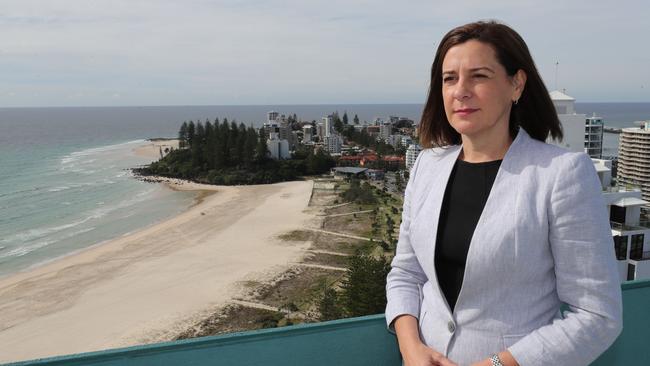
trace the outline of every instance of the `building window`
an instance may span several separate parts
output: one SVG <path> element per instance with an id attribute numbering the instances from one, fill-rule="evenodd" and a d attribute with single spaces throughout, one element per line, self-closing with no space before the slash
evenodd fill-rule
<path id="1" fill-rule="evenodd" d="M 630 259 L 639 260 L 643 259 L 643 252 L 644 234 L 638 234 L 636 235 L 632 235 L 631 238 L 630 255 Z"/>
<path id="2" fill-rule="evenodd" d="M 627 241 L 628 237 L 626 236 L 620 236 L 616 235 L 618 236 L 614 236 L 614 240 L 615 250 L 617 260 L 626 260 L 627 258 Z"/>
<path id="3" fill-rule="evenodd" d="M 611 205 L 610 208 L 610 221 L 613 221 L 619 223 L 625 223 L 626 211 L 625 207 L 615 206 L 617 205 Z"/>
<path id="4" fill-rule="evenodd" d="M 635 278 L 636 267 L 634 264 L 628 263 L 628 270 L 627 277 L 627 281 L 631 281 L 636 279 Z"/>

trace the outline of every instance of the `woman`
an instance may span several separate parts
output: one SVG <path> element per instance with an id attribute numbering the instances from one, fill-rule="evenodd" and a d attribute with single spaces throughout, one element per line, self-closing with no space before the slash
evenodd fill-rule
<path id="1" fill-rule="evenodd" d="M 420 126 L 420 141 L 425 148 L 412 168 L 405 194 L 403 216 L 397 248 L 387 280 L 387 298 L 386 319 L 390 330 L 396 332 L 405 365 L 588 365 L 611 345 L 622 329 L 622 304 L 610 228 L 598 178 L 591 160 L 583 153 L 574 153 L 543 142 L 549 137 L 562 139 L 561 127 L 551 100 L 524 41 L 513 29 L 495 22 L 476 22 L 453 29 L 442 40 L 433 61 L 430 91 Z M 561 315 L 560 306 L 566 303 L 570 310 Z"/>

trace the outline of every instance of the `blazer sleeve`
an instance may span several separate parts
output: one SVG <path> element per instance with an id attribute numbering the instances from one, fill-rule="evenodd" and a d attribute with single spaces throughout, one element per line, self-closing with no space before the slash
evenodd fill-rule
<path id="1" fill-rule="evenodd" d="M 584 153 L 572 154 L 558 171 L 553 186 L 548 207 L 549 229 L 549 242 L 554 261 L 557 293 L 560 301 L 568 305 L 569 311 L 565 312 L 563 317 L 535 330 L 518 341 L 508 349 L 521 366 L 536 365 L 587 365 L 593 361 L 613 343 L 622 330 L 622 299 L 609 220 L 600 184 L 591 159 Z"/>
<path id="2" fill-rule="evenodd" d="M 391 269 L 387 276 L 386 285 L 386 291 L 387 303 L 385 316 L 389 331 L 394 333 L 393 321 L 398 315 L 409 314 L 417 318 L 419 317 L 421 297 L 420 293 L 423 285 L 428 280 L 420 265 L 411 245 L 410 237 L 411 207 L 414 183 L 420 162 L 426 151 L 422 151 L 418 157 L 411 171 L 405 192 L 404 202 L 396 253 L 391 263 Z"/>

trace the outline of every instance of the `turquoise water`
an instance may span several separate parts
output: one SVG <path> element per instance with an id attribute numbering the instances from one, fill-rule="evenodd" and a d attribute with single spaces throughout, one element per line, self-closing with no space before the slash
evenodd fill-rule
<path id="1" fill-rule="evenodd" d="M 127 142 L 77 150 L 58 146 L 33 146 L 18 150 L 2 152 L 3 162 L 0 167 L 0 275 L 10 273 L 75 251 L 147 226 L 184 210 L 192 203 L 194 195 L 187 192 L 175 192 L 161 185 L 142 182 L 134 179 L 128 169 L 135 166 L 149 163 L 151 159 L 135 156 L 132 150 L 145 140 L 136 140 Z"/>

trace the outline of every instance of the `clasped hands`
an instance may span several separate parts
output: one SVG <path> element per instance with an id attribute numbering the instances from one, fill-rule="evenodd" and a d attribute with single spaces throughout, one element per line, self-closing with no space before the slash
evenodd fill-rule
<path id="1" fill-rule="evenodd" d="M 420 343 L 413 346 L 413 348 L 407 352 L 403 353 L 404 361 L 404 366 L 458 366 L 455 362 L 447 358 L 442 354 L 436 351 L 422 343 Z M 472 366 L 492 366 L 492 363 L 489 358 L 470 364 Z"/>

